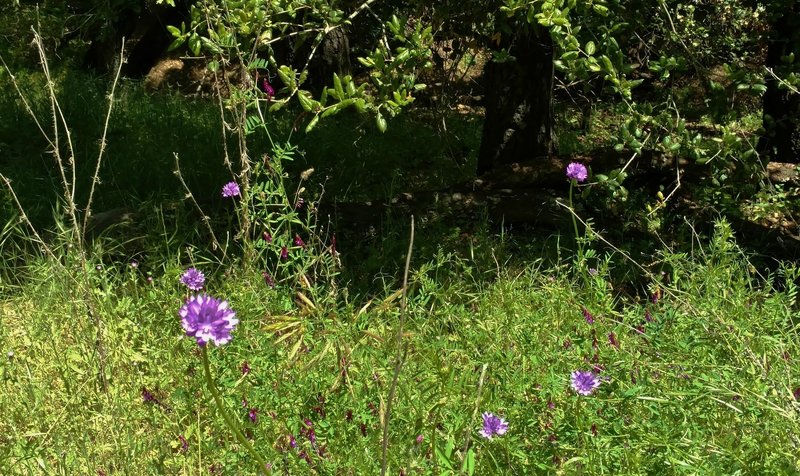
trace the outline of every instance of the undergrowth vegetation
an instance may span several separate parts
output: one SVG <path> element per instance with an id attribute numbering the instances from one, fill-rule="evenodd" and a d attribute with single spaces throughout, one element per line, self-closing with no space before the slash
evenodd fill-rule
<path id="1" fill-rule="evenodd" d="M 383 213 L 372 225 L 347 228 L 319 212 L 321 197 L 333 189 L 345 200 L 395 197 L 399 186 L 438 188 L 468 177 L 478 136 L 471 118 L 448 118 L 457 142 L 446 144 L 425 124 L 398 118 L 380 139 L 366 136 L 360 116 L 340 114 L 338 125 L 322 122 L 311 137 L 298 133 L 291 122 L 271 118 L 251 121 L 271 99 L 253 88 L 218 99 L 219 105 L 144 90 L 115 76 L 111 86 L 55 68 L 53 73 L 5 72 L 0 108 L 3 145 L 0 251 L 0 474 L 235 474 L 797 474 L 800 469 L 800 339 L 797 320 L 800 267 L 788 261 L 755 266 L 724 218 L 715 217 L 709 234 L 697 233 L 685 219 L 686 243 L 660 239 L 656 226 L 651 241 L 615 243 L 586 216 L 589 170 L 578 162 L 568 165 L 569 203 L 558 202 L 574 227 L 543 234 L 473 216 L 470 224 Z M 767 216 L 786 204 L 765 191 L 750 211 Z M 570 147 L 576 153 L 595 137 L 586 133 Z M 628 213 L 642 215 L 644 209 L 620 201 Z"/>

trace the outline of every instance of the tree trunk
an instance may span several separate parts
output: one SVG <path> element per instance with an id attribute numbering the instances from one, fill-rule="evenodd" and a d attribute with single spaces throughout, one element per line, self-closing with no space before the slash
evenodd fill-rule
<path id="1" fill-rule="evenodd" d="M 771 160 L 783 162 L 800 163 L 800 94 L 793 93 L 785 88 L 780 88 L 780 82 L 768 74 L 766 80 L 767 89 L 763 98 L 763 125 L 765 133 L 757 146 L 765 162 Z M 783 78 L 792 70 L 797 71 L 797 63 L 800 59 L 800 9 L 795 1 L 788 12 L 781 12 L 772 25 L 765 66 L 772 69 L 779 78 Z M 780 59 L 791 54 L 795 54 L 795 63 L 788 66 Z"/>
<path id="2" fill-rule="evenodd" d="M 488 63 L 485 74 L 486 111 L 478 162 L 478 176 L 500 165 L 551 156 L 554 146 L 552 121 L 553 69 L 553 45 L 548 30 L 535 25 L 523 25 L 513 34 L 502 40 L 501 47 L 505 47 L 516 60 Z"/>

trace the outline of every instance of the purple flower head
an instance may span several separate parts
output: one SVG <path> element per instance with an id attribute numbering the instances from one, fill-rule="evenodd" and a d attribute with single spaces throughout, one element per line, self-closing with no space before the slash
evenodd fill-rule
<path id="1" fill-rule="evenodd" d="M 240 190 L 239 186 L 236 182 L 232 181 L 225 184 L 222 189 L 222 196 L 226 198 L 236 197 L 240 195 Z"/>
<path id="2" fill-rule="evenodd" d="M 302 239 L 297 233 L 294 239 L 294 243 L 295 245 L 300 247 L 305 248 L 305 243 Z"/>
<path id="3" fill-rule="evenodd" d="M 180 281 L 191 290 L 198 291 L 202 289 L 205 282 L 205 278 L 204 274 L 200 271 L 193 267 L 186 270 L 181 276 Z"/>
<path id="4" fill-rule="evenodd" d="M 598 272 L 596 268 L 588 268 L 588 273 L 592 276 L 597 276 L 598 274 Z"/>
<path id="5" fill-rule="evenodd" d="M 275 283 L 273 279 L 270 274 L 266 271 L 265 271 L 261 273 L 267 286 L 274 289 L 275 287 Z"/>
<path id="6" fill-rule="evenodd" d="M 417 444 L 421 444 L 424 440 L 424 436 L 421 434 L 417 436 L 415 440 Z"/>
<path id="7" fill-rule="evenodd" d="M 258 410 L 254 408 L 250 408 L 248 412 L 248 416 L 250 420 L 253 424 L 256 424 L 258 420 Z"/>
<path id="8" fill-rule="evenodd" d="M 268 231 L 264 231 L 262 234 L 262 237 L 265 242 L 270 243 L 272 242 L 272 236 Z"/>
<path id="9" fill-rule="evenodd" d="M 479 432 L 480 435 L 487 439 L 491 439 L 496 435 L 502 435 L 506 433 L 508 429 L 508 424 L 504 419 L 489 412 L 485 412 L 482 414 L 483 422 L 483 427 Z"/>
<path id="10" fill-rule="evenodd" d="M 153 282 L 154 281 L 152 276 L 148 276 L 146 279 L 149 284 L 152 284 Z"/>
<path id="11" fill-rule="evenodd" d="M 229 342 L 232 338 L 230 334 L 239 322 L 235 317 L 235 312 L 228 307 L 228 303 L 207 295 L 192 295 L 178 312 L 182 320 L 182 325 L 187 335 L 195 338 L 199 346 L 204 346 L 210 341 L 219 346 Z"/>
<path id="12" fill-rule="evenodd" d="M 131 260 L 130 265 L 130 267 L 134 269 L 138 268 L 139 264 L 137 260 L 133 259 L 135 260 Z"/>
<path id="13" fill-rule="evenodd" d="M 571 386 L 578 394 L 585 395 L 589 395 L 600 386 L 601 381 L 598 375 L 591 371 L 574 371 L 571 375 Z"/>
<path id="14" fill-rule="evenodd" d="M 146 387 L 142 387 L 141 393 L 142 399 L 144 403 L 154 403 L 158 402 L 157 398 L 153 395 L 153 393 L 149 391 Z"/>
<path id="15" fill-rule="evenodd" d="M 574 180 L 578 182 L 583 182 L 587 179 L 588 175 L 587 168 L 583 164 L 576 162 L 571 162 L 566 169 L 566 175 L 569 179 Z"/>
<path id="16" fill-rule="evenodd" d="M 251 366 L 250 368 L 248 361 L 244 361 L 241 365 L 241 372 L 243 376 L 249 374 L 251 370 Z"/>
<path id="17" fill-rule="evenodd" d="M 187 452 L 189 448 L 188 442 L 184 435 L 179 435 L 179 439 L 181 444 L 181 452 Z"/>
<path id="18" fill-rule="evenodd" d="M 275 96 L 275 91 L 273 87 L 270 83 L 267 78 L 262 79 L 261 87 L 262 91 L 266 94 L 269 99 L 270 99 Z"/>
<path id="19" fill-rule="evenodd" d="M 297 447 L 297 443 L 295 438 L 294 435 L 289 435 L 289 444 L 291 448 L 295 448 Z"/>
<path id="20" fill-rule="evenodd" d="M 584 307 L 582 311 L 584 319 L 585 319 L 588 324 L 593 324 L 594 322 L 594 316 L 589 312 L 587 308 Z"/>
<path id="21" fill-rule="evenodd" d="M 619 342 L 614 332 L 612 332 L 608 334 L 608 338 L 609 344 L 617 349 L 619 349 Z"/>
<path id="22" fill-rule="evenodd" d="M 651 296 L 651 301 L 653 304 L 657 304 L 659 301 L 661 294 L 661 293 L 660 289 L 657 289 Z"/>
<path id="23" fill-rule="evenodd" d="M 653 320 L 652 316 L 649 310 L 645 310 L 644 318 L 646 322 L 652 322 Z"/>
<path id="24" fill-rule="evenodd" d="M 281 260 L 285 260 L 288 259 L 288 248 L 285 246 L 284 245 L 281 249 L 280 254 L 280 258 Z"/>

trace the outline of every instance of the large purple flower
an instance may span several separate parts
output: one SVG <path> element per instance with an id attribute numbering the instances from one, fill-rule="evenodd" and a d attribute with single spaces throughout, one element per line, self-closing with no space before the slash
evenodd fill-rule
<path id="1" fill-rule="evenodd" d="M 569 179 L 574 180 L 578 182 L 582 182 L 586 180 L 588 176 L 588 172 L 586 167 L 584 165 L 577 162 L 571 162 L 566 169 L 566 174 Z"/>
<path id="2" fill-rule="evenodd" d="M 229 342 L 232 338 L 230 334 L 239 322 L 235 317 L 235 312 L 228 307 L 228 303 L 207 295 L 202 294 L 191 296 L 181 308 L 179 314 L 182 320 L 182 326 L 186 332 L 187 336 L 194 337 L 200 346 L 204 346 L 210 341 L 219 346 Z"/>
<path id="3" fill-rule="evenodd" d="M 591 371 L 574 371 L 571 375 L 571 386 L 578 394 L 585 395 L 589 395 L 600 386 L 601 381 L 598 375 Z"/>
<path id="4" fill-rule="evenodd" d="M 199 291 L 203 286 L 205 282 L 205 277 L 203 273 L 195 268 L 191 267 L 186 270 L 182 275 L 180 281 L 185 285 L 191 290 L 195 291 Z"/>
<path id="5" fill-rule="evenodd" d="M 235 197 L 240 195 L 240 187 L 236 182 L 232 181 L 224 185 L 222 189 L 222 197 L 228 198 Z"/>
<path id="6" fill-rule="evenodd" d="M 485 412 L 482 414 L 483 422 L 483 427 L 479 432 L 480 435 L 487 439 L 491 439 L 496 435 L 502 435 L 506 433 L 508 429 L 508 424 L 504 419 L 489 412 Z"/>

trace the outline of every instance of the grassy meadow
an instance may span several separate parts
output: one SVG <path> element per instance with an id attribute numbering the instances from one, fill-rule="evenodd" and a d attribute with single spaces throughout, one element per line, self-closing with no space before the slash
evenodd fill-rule
<path id="1" fill-rule="evenodd" d="M 386 474 L 425 475 L 468 474 L 800 474 L 800 344 L 797 319 L 800 270 L 795 263 L 754 261 L 722 217 L 701 234 L 684 225 L 685 242 L 606 240 L 600 230 L 541 230 L 508 227 L 476 216 L 469 224 L 418 220 L 405 287 L 403 278 L 410 239 L 409 218 L 386 212 L 370 226 L 338 228 L 309 208 L 323 193 L 342 201 L 386 198 L 411 189 L 436 189 L 472 177 L 481 119 L 467 116 L 448 117 L 457 145 L 440 140 L 426 117 L 400 117 L 380 136 L 368 120 L 345 114 L 323 123 L 309 135 L 293 131 L 291 114 L 270 124 L 271 136 L 295 147 L 275 151 L 263 136 L 254 136 L 249 145 L 253 157 L 269 154 L 274 168 L 255 169 L 253 195 L 225 200 L 218 191 L 233 178 L 221 159 L 236 143 L 223 137 L 217 103 L 144 89 L 138 82 L 122 80 L 115 94 L 93 212 L 123 209 L 134 218 L 118 220 L 83 241 L 71 229 L 53 153 L 5 74 L 0 77 L 0 171 L 13 187 L 0 190 L 0 252 L 0 475 L 259 474 L 257 461 L 225 422 L 224 411 L 273 474 L 380 474 L 384 429 L 388 432 Z M 76 158 L 76 203 L 86 203 L 103 130 L 109 81 L 65 68 L 54 71 L 57 95 L 70 129 Z M 230 343 L 207 347 L 213 386 L 221 395 L 222 410 L 216 405 L 206 378 L 201 349 L 183 330 L 178 311 L 192 293 L 180 280 L 189 266 L 206 274 L 203 291 L 227 301 L 239 320 Z M 15 77 L 38 119 L 51 131 L 46 81 L 39 72 L 21 69 Z M 508 431 L 488 439 L 480 433 L 484 411 L 506 419 Z M 586 396 L 570 385 L 574 371 L 593 371 L 600 385 Z M 243 209 L 251 212 L 259 227 L 253 237 L 237 234 Z M 174 174 L 176 153 L 187 188 L 209 219 L 208 227 Z M 299 176 L 312 166 L 315 170 L 308 180 Z"/>

